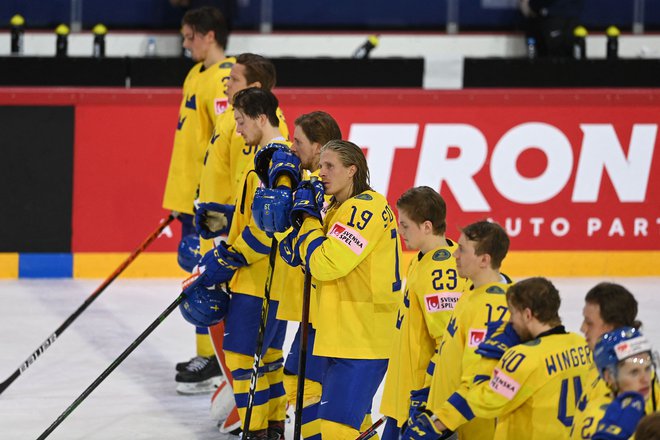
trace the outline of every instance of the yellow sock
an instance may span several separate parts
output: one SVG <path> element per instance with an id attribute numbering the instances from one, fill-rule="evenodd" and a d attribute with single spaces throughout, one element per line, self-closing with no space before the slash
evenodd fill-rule
<path id="1" fill-rule="evenodd" d="M 196 333 L 196 337 L 197 355 L 203 357 L 210 357 L 215 355 L 215 353 L 211 339 L 208 333 L 204 334 Z"/>

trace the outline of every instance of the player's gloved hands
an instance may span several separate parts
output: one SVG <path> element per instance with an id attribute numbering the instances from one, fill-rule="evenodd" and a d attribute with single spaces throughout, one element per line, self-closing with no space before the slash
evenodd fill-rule
<path id="1" fill-rule="evenodd" d="M 279 249 L 281 257 L 285 262 L 291 266 L 295 267 L 299 266 L 302 262 L 299 252 L 295 252 L 293 241 L 297 236 L 297 231 L 294 229 L 281 240 L 279 244 Z"/>
<path id="2" fill-rule="evenodd" d="M 503 356 L 504 352 L 513 346 L 520 344 L 521 342 L 520 338 L 513 328 L 510 322 L 500 321 L 488 322 L 488 327 L 486 337 L 479 345 L 475 353 L 487 358 L 499 359 Z"/>
<path id="3" fill-rule="evenodd" d="M 193 275 L 184 281 L 183 286 L 184 293 L 188 294 L 188 290 L 198 285 L 209 287 L 229 281 L 233 276 L 234 272 L 239 268 L 247 265 L 247 262 L 243 256 L 222 242 L 216 247 L 205 254 L 202 258 L 197 268 L 193 273 Z"/>
<path id="4" fill-rule="evenodd" d="M 222 289 L 210 288 L 198 285 L 186 290 L 186 297 L 179 307 L 179 308 L 185 320 L 198 327 L 209 327 L 218 324 L 224 317 L 228 309 L 230 299 L 228 293 Z"/>
<path id="5" fill-rule="evenodd" d="M 268 179 L 270 187 L 274 188 L 278 188 L 282 187 L 281 177 L 286 176 L 290 177 L 290 182 L 284 183 L 285 187 L 293 189 L 300 183 L 302 177 L 301 172 L 301 160 L 289 149 L 280 148 L 274 153 L 271 160 L 271 165 L 268 174 Z"/>
<path id="6" fill-rule="evenodd" d="M 292 206 L 292 194 L 290 189 L 286 188 L 280 188 L 276 189 L 270 188 L 257 188 L 252 205 L 252 214 L 256 224 L 260 229 L 266 232 L 268 236 L 272 237 L 275 232 L 284 232 L 291 226 L 289 217 Z"/>
<path id="7" fill-rule="evenodd" d="M 640 420 L 645 414 L 645 400 L 641 394 L 633 391 L 629 391 L 620 394 L 609 404 L 603 417 L 598 424 L 597 431 L 592 437 L 593 440 L 624 440 L 628 439 L 633 435 Z"/>
<path id="8" fill-rule="evenodd" d="M 299 158 L 286 145 L 276 143 L 266 145 L 257 152 L 254 159 L 256 173 L 266 188 L 276 188 L 282 185 L 280 178 L 287 175 L 291 181 L 284 184 L 284 187 L 295 188 L 301 180 L 301 163 Z"/>
<path id="9" fill-rule="evenodd" d="M 423 411 L 414 419 L 409 419 L 406 428 L 403 432 L 401 438 L 407 440 L 434 440 L 446 438 L 453 433 L 450 431 L 443 432 L 437 429 L 434 423 L 435 418 L 430 411 Z"/>
<path id="10" fill-rule="evenodd" d="M 323 207 L 324 199 L 324 188 L 321 180 L 313 180 L 311 181 L 302 181 L 294 193 L 293 206 L 290 216 L 291 224 L 294 229 L 299 230 L 302 225 L 304 218 L 304 213 L 317 218 L 322 222 L 322 216 L 321 211 Z"/>
<path id="11" fill-rule="evenodd" d="M 197 233 L 204 239 L 211 239 L 221 235 L 226 235 L 229 230 L 235 209 L 234 205 L 209 202 L 207 203 L 200 203 L 197 207 L 195 214 L 195 225 Z"/>
<path id="12" fill-rule="evenodd" d="M 425 411 L 430 389 L 431 388 L 427 387 L 416 390 L 412 390 L 410 394 L 410 399 L 409 418 L 414 419 L 424 411 Z"/>

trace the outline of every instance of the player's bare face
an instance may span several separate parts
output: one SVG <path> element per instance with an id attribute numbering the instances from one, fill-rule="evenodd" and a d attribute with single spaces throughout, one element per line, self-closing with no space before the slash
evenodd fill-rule
<path id="1" fill-rule="evenodd" d="M 458 241 L 458 246 L 453 255 L 456 260 L 457 270 L 460 277 L 473 278 L 471 277 L 479 272 L 481 258 L 476 253 L 475 248 L 476 242 L 466 239 L 468 238 L 462 233 Z"/>
<path id="2" fill-rule="evenodd" d="M 245 74 L 245 66 L 241 64 L 234 64 L 231 69 L 228 81 L 227 82 L 227 91 L 226 91 L 229 101 L 232 102 L 234 95 L 240 91 L 254 85 L 255 84 L 248 84 Z"/>
<path id="3" fill-rule="evenodd" d="M 353 184 L 353 176 L 356 170 L 355 165 L 345 166 L 341 161 L 338 154 L 335 151 L 327 150 L 321 153 L 320 158 L 319 175 L 323 182 L 325 193 L 330 195 L 334 195 L 337 201 L 341 203 L 349 198 L 352 192 Z"/>
<path id="4" fill-rule="evenodd" d="M 193 30 L 190 26 L 184 24 L 181 31 L 183 38 L 183 47 L 190 51 L 192 59 L 197 62 L 205 60 L 210 46 L 209 45 L 207 37 Z"/>
<path id="5" fill-rule="evenodd" d="M 405 243 L 408 250 L 419 250 L 423 246 L 425 237 L 421 227 L 409 217 L 405 210 L 399 208 L 399 232 Z"/>
<path id="6" fill-rule="evenodd" d="M 596 303 L 587 302 L 583 309 L 583 322 L 580 329 L 584 336 L 591 350 L 593 351 L 596 343 L 601 336 L 606 333 L 614 330 L 614 326 L 603 321 L 600 311 L 600 306 Z"/>
<path id="7" fill-rule="evenodd" d="M 314 172 L 318 167 L 321 145 L 316 142 L 311 142 L 300 126 L 295 126 L 294 133 L 293 143 L 291 148 L 295 155 L 301 160 L 302 168 Z"/>
<path id="8" fill-rule="evenodd" d="M 234 116 L 236 123 L 236 132 L 243 137 L 245 144 L 249 146 L 258 145 L 262 135 L 261 129 L 258 123 L 258 119 L 253 119 L 238 110 L 234 110 Z"/>
<path id="9" fill-rule="evenodd" d="M 643 353 L 626 359 L 618 364 L 617 383 L 619 392 L 633 391 L 641 394 L 646 400 L 650 395 L 651 387 L 654 368 L 651 357 L 649 353 Z"/>

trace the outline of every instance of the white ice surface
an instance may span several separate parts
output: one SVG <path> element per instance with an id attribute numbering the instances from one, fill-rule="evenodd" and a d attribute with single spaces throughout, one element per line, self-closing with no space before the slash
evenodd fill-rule
<path id="1" fill-rule="evenodd" d="M 165 309 L 178 295 L 176 280 L 145 279 L 135 280 L 118 279 L 97 298 L 39 358 L 0 395 L 0 440 L 35 439 L 55 421 L 74 401 Z M 175 311 L 73 411 L 47 438 L 68 440 L 85 439 L 171 439 L 216 440 L 222 438 L 208 416 L 210 395 L 182 396 L 175 393 L 174 364 L 194 355 L 194 329 Z M 0 382 L 9 377 L 35 349 L 81 305 L 100 284 L 101 280 L 0 280 Z M 640 315 L 646 333 L 657 348 L 660 344 L 660 278 L 619 278 L 608 280 L 622 283 L 635 294 L 640 304 Z M 553 279 L 563 298 L 561 314 L 568 330 L 579 331 L 584 293 L 601 279 L 558 278 Z M 374 401 L 374 421 L 378 418 L 380 390 Z M 293 425 L 287 425 L 287 439 L 292 438 Z M 289 346 L 293 334 L 289 330 L 285 350 Z"/>

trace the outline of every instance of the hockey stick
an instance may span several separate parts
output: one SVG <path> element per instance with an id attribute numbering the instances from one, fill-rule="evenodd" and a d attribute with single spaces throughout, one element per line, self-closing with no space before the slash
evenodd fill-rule
<path id="1" fill-rule="evenodd" d="M 305 270 L 303 292 L 302 316 L 301 321 L 301 332 L 299 352 L 297 389 L 295 414 L 294 421 L 294 440 L 299 440 L 301 437 L 302 415 L 304 395 L 304 388 L 306 372 L 306 361 L 308 338 L 309 315 L 311 288 L 311 271 L 308 266 Z M 312 183 L 318 180 L 317 176 L 312 176 L 310 180 Z"/>
<path id="2" fill-rule="evenodd" d="M 120 354 L 100 376 L 68 407 L 36 440 L 41 440 L 47 438 L 53 430 L 63 422 L 97 386 L 127 357 L 128 357 L 133 350 L 146 339 L 149 335 L 186 297 L 185 293 L 181 293 L 161 314 L 158 318 L 149 325 L 149 327 L 133 341 L 126 350 Z"/>
<path id="3" fill-rule="evenodd" d="M 106 280 L 86 299 L 82 305 L 59 326 L 20 366 L 17 370 L 12 373 L 4 382 L 0 383 L 0 394 L 35 362 L 44 351 L 49 348 L 66 329 L 129 265 L 143 251 L 149 246 L 172 221 L 176 218 L 177 214 L 171 213 L 158 227 L 155 231 L 150 234 L 144 241 Z"/>
<path id="4" fill-rule="evenodd" d="M 365 440 L 370 438 L 374 436 L 376 433 L 377 428 L 386 421 L 386 416 L 383 416 L 375 422 L 366 430 L 359 435 L 355 440 Z"/>
<path id="5" fill-rule="evenodd" d="M 299 353 L 297 391 L 294 424 L 294 440 L 299 440 L 301 436 L 302 415 L 304 395 L 304 388 L 306 372 L 306 361 L 308 338 L 309 315 L 311 288 L 311 273 L 308 267 L 306 269 L 304 279 L 301 330 Z"/>
<path id="6" fill-rule="evenodd" d="M 270 292 L 272 281 L 278 244 L 274 236 L 271 242 L 271 248 L 269 254 L 269 264 L 267 277 L 264 288 L 264 298 L 262 302 L 261 319 L 257 337 L 257 343 L 254 355 L 254 359 L 252 371 L 250 378 L 250 385 L 243 430 L 242 439 L 248 439 L 251 417 L 254 401 L 259 370 L 259 365 L 261 358 L 263 349 L 263 345 L 268 314 L 270 298 Z"/>
<path id="7" fill-rule="evenodd" d="M 309 334 L 309 302 L 312 289 L 312 275 L 308 267 L 305 271 L 305 283 L 303 286 L 303 308 L 302 321 L 300 324 L 300 345 L 298 363 L 298 388 L 296 391 L 296 410 L 293 428 L 293 436 L 294 440 L 300 440 L 302 425 L 302 417 L 303 401 L 305 398 L 305 375 L 307 368 L 307 341 Z"/>

